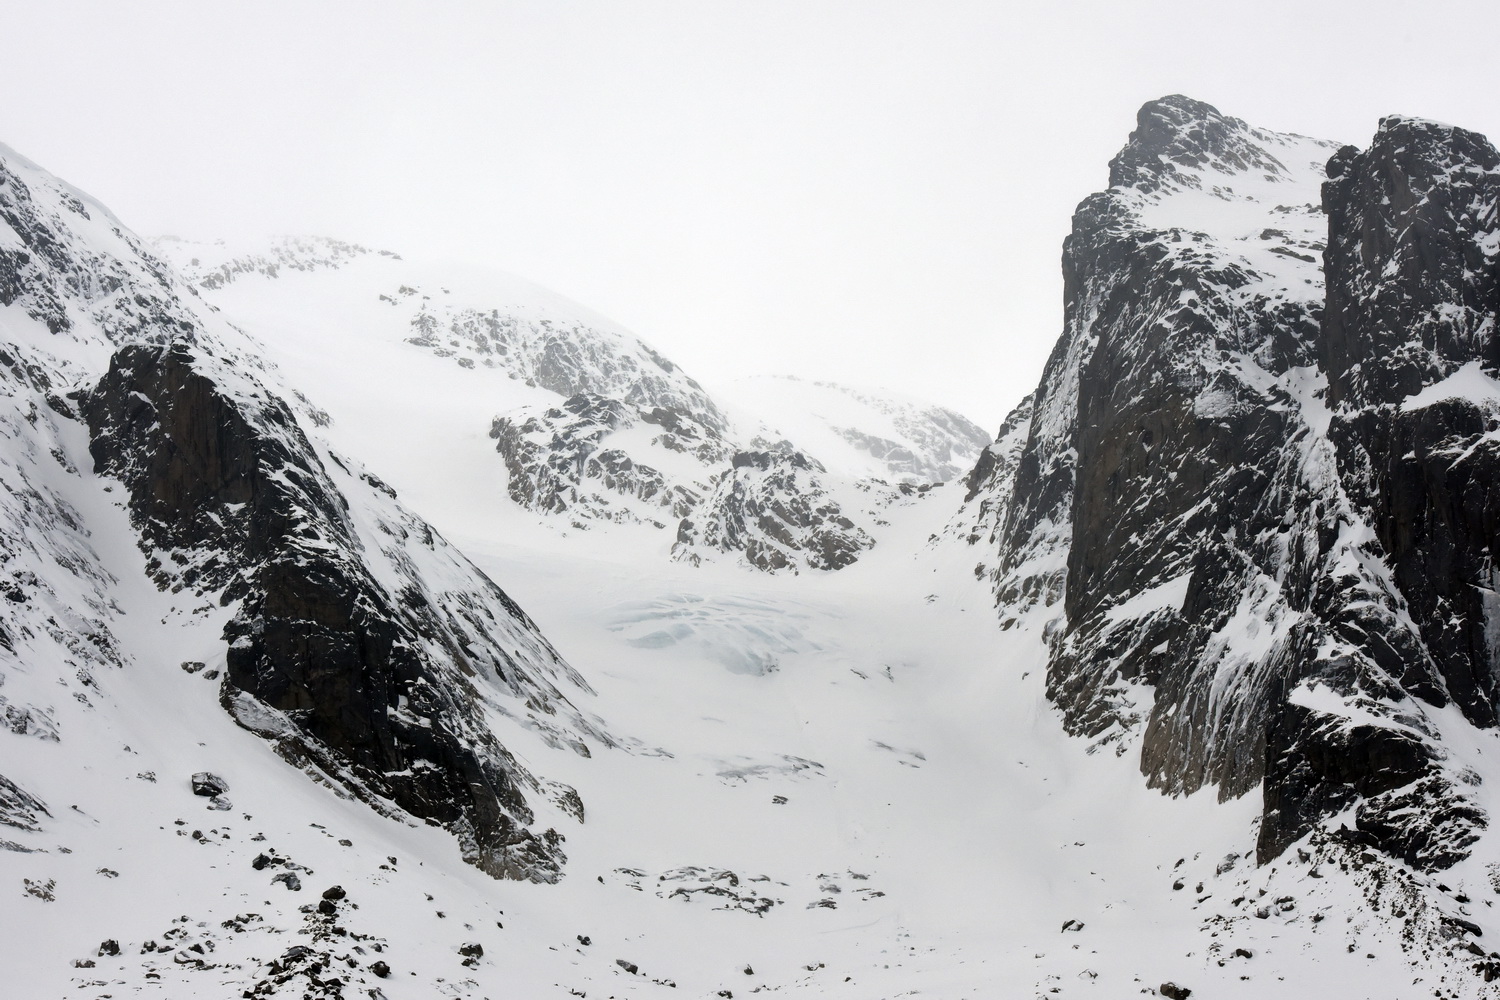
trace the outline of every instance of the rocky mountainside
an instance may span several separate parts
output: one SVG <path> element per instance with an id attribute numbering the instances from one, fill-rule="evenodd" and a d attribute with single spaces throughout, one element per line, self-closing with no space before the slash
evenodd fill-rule
<path id="1" fill-rule="evenodd" d="M 1496 526 L 1500 158 L 1482 136 L 1422 120 L 1387 118 L 1366 150 L 1258 129 L 1188 98 L 1146 104 L 1102 191 L 1081 203 L 1063 254 L 1066 326 L 1039 385 L 991 438 L 952 412 L 882 392 L 790 379 L 753 379 L 709 391 L 631 333 L 527 282 L 327 240 L 282 240 L 256 251 L 136 237 L 102 205 L 7 150 L 0 150 L 0 885 L 8 986 L 20 996 L 337 998 L 812 995 L 817 996 L 1500 996 L 1499 845 L 1496 841 Z"/>
<path id="2" fill-rule="evenodd" d="M 1375 850 L 1418 871 L 1444 871 L 1467 860 L 1489 827 L 1482 759 L 1465 727 L 1495 727 L 1494 455 L 1497 285 L 1497 153 L 1482 136 L 1427 121 L 1385 118 L 1367 151 L 1258 129 L 1199 102 L 1174 96 L 1145 105 L 1127 145 L 1110 164 L 1110 187 L 1080 204 L 1064 252 L 1066 326 L 1033 399 L 1020 407 L 971 479 L 970 504 L 950 528 L 979 550 L 1006 628 L 1041 622 L 1048 638 L 1047 692 L 1073 733 L 1135 754 L 1149 784 L 1174 795 L 1212 786 L 1221 800 L 1259 793 L 1258 861 L 1271 864 L 1302 839 Z"/>
<path id="3" fill-rule="evenodd" d="M 223 246 L 166 239 L 159 245 L 207 297 L 268 343 L 308 325 L 310 315 L 327 314 L 329 323 L 361 318 L 371 339 L 445 360 L 473 375 L 473 410 L 461 434 L 483 426 L 504 467 L 504 493 L 512 502 L 578 531 L 618 524 L 662 531 L 676 558 L 694 562 L 727 558 L 766 572 L 839 569 L 876 544 L 888 507 L 924 497 L 914 489 L 961 477 L 987 443 L 987 435 L 958 413 L 891 394 L 789 379 L 759 379 L 728 387 L 728 405 L 635 335 L 565 299 L 509 276 L 417 266 L 393 254 L 334 240 L 287 238 L 255 251 L 233 253 Z M 746 481 L 775 455 L 791 463 L 766 486 Z"/>
<path id="4" fill-rule="evenodd" d="M 278 375 L 106 209 L 7 150 L 0 161 L 0 218 L 6 226 L 3 265 L 8 397 L 12 410 L 7 529 L 20 532 L 6 552 L 11 586 L 1 674 L 10 729 L 56 743 L 70 739 L 57 717 L 58 679 L 74 678 L 85 705 L 98 668 L 132 671 L 177 629 L 220 628 L 222 636 L 197 667 L 218 678 L 223 708 L 309 776 L 388 813 L 443 825 L 457 836 L 469 861 L 498 876 L 553 881 L 564 859 L 558 830 L 538 828 L 532 802 L 580 815 L 572 791 L 531 774 L 499 742 L 500 718 L 588 753 L 583 739 L 609 740 L 571 701 L 590 691 L 507 595 L 398 501 L 390 487 L 307 436 L 317 419 L 276 391 Z M 137 558 L 113 565 L 92 551 L 90 540 L 120 530 L 111 517 L 87 509 L 109 479 L 123 485 Z M 142 587 L 174 593 L 175 612 L 127 643 L 117 639 L 125 593 Z M 25 777 L 27 800 L 39 804 L 67 798 L 40 755 Z M 73 669 L 36 676 L 38 663 L 69 663 Z"/>
<path id="5" fill-rule="evenodd" d="M 274 303 L 281 292 L 347 297 L 357 289 L 381 305 L 375 327 L 467 370 L 486 370 L 544 392 L 525 402 L 497 381 L 486 425 L 507 470 L 509 498 L 530 510 L 565 515 L 579 525 L 595 520 L 672 525 L 703 496 L 712 468 L 730 455 L 727 419 L 703 389 L 674 364 L 628 332 L 558 296 L 510 276 L 438 272 L 409 267 L 398 255 L 326 238 L 286 238 L 249 253 L 232 254 L 221 245 L 164 240 L 161 247 L 208 296 L 231 305 L 247 296 Z"/>

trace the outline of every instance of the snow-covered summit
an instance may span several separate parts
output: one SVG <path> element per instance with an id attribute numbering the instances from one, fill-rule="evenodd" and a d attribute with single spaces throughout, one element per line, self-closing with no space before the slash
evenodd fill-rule
<path id="1" fill-rule="evenodd" d="M 743 425 L 759 426 L 758 433 L 769 440 L 788 440 L 820 462 L 826 470 L 857 479 L 883 479 L 893 483 L 932 484 L 951 481 L 967 473 L 991 439 L 987 433 L 959 413 L 891 390 L 856 388 L 825 381 L 809 381 L 790 376 L 758 376 L 737 380 L 716 390 Z"/>
<path id="2" fill-rule="evenodd" d="M 336 240 L 299 237 L 249 251 L 168 239 L 160 245 L 193 278 L 204 296 L 289 363 L 311 373 L 302 386 L 332 422 L 328 430 L 446 523 L 476 525 L 488 507 L 497 524 L 507 501 L 573 530 L 632 528 L 662 531 L 658 546 L 684 554 L 701 534 L 680 528 L 685 517 L 703 523 L 742 516 L 722 509 L 739 455 L 792 449 L 818 462 L 817 498 L 798 505 L 810 520 L 792 530 L 827 538 L 846 533 L 838 549 L 856 554 L 875 544 L 883 509 L 901 496 L 896 486 L 928 485 L 963 475 L 983 447 L 986 435 L 957 413 L 892 394 L 786 380 L 752 380 L 748 388 L 709 391 L 641 338 L 554 293 L 517 278 L 477 268 L 420 262 Z M 716 534 L 712 552 L 763 569 L 831 568 L 847 564 L 779 541 L 786 558 L 768 561 L 751 557 L 744 547 L 771 544 L 751 520 L 747 533 Z M 458 490 L 422 476 L 435 450 L 474 470 Z M 343 377 L 354 351 L 383 359 L 360 384 Z M 412 406 L 395 411 L 385 401 L 410 397 Z M 726 538 L 742 539 L 724 552 Z"/>

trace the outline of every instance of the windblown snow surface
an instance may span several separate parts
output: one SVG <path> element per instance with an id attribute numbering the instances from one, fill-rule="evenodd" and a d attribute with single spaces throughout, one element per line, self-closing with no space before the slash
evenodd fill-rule
<path id="1" fill-rule="evenodd" d="M 598 715 L 616 746 L 589 739 L 587 757 L 518 728 L 503 739 L 526 769 L 577 788 L 584 821 L 548 818 L 566 834 L 565 876 L 555 885 L 495 880 L 463 862 L 449 832 L 384 817 L 297 772 L 219 707 L 213 673 L 224 668 L 223 608 L 187 606 L 148 583 L 117 485 L 91 474 L 83 428 L 64 421 L 59 447 L 112 600 L 121 665 L 95 671 L 87 698 L 58 698 L 55 741 L 0 730 L 4 774 L 46 799 L 34 829 L 3 829 L 5 994 L 17 997 L 343 996 L 353 998 L 729 997 L 759 994 L 860 998 L 1127 997 L 1177 983 L 1201 997 L 1468 995 L 1484 987 L 1455 975 L 1442 955 L 1410 957 L 1381 918 L 1367 914 L 1357 873 L 1329 865 L 1317 882 L 1253 864 L 1255 796 L 1220 804 L 1211 790 L 1170 799 L 1145 788 L 1132 754 L 1088 753 L 1045 700 L 1045 607 L 1003 632 L 967 546 L 928 546 L 963 500 L 959 482 L 887 510 L 876 547 L 839 573 L 759 574 L 729 563 L 672 562 L 670 533 L 605 521 L 581 529 L 510 502 L 488 428 L 498 411 L 548 401 L 545 388 L 414 345 L 383 295 L 390 256 L 360 255 L 348 281 L 297 268 L 248 273 L 203 293 L 300 392 L 329 446 L 358 458 L 516 599 L 595 693 L 574 695 L 580 710 Z M 473 295 L 574 320 L 571 307 L 499 278 L 472 277 Z M 1494 892 L 1473 866 L 1448 873 L 1483 922 Z M 225 779 L 231 810 L 214 810 L 189 785 L 201 770 Z M 1448 711 L 1469 757 L 1500 749 Z M 458 294 L 459 278 L 439 268 L 428 279 L 438 294 Z M 21 336 L 15 315 L 0 313 L 5 339 Z M 292 967 L 305 972 L 278 986 L 274 975 Z"/>

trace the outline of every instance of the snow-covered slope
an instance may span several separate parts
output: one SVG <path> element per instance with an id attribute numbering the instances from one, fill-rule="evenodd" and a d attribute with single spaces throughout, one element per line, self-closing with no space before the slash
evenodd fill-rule
<path id="1" fill-rule="evenodd" d="M 743 425 L 758 426 L 758 434 L 769 440 L 787 440 L 831 472 L 852 479 L 880 479 L 893 483 L 927 485 L 951 481 L 966 474 L 990 442 L 989 434 L 956 412 L 885 390 L 858 389 L 832 383 L 808 381 L 792 377 L 763 376 L 740 379 L 716 390 Z"/>
<path id="2" fill-rule="evenodd" d="M 951 411 L 885 393 L 777 379 L 754 380 L 711 395 L 670 360 L 627 331 L 575 304 L 512 276 L 451 265 L 425 265 L 337 240 L 287 238 L 259 250 L 234 252 L 221 245 L 166 239 L 159 244 L 207 296 L 287 366 L 316 373 L 302 385 L 334 421 L 329 433 L 393 478 L 443 452 L 466 470 L 461 482 L 395 482 L 404 494 L 417 490 L 440 523 L 467 523 L 505 498 L 574 531 L 639 526 L 651 529 L 635 544 L 692 561 L 728 558 L 767 572 L 841 568 L 877 543 L 889 504 L 921 496 L 910 489 L 956 477 L 971 464 L 986 441 L 984 433 Z M 777 489 L 797 495 L 781 513 L 763 520 L 764 500 L 746 506 L 745 472 L 767 454 L 787 455 L 814 474 L 779 478 Z M 448 414 L 435 432 L 415 439 L 387 400 L 429 393 L 443 395 Z M 357 385 L 346 378 L 350 356 L 369 351 L 386 360 Z M 479 431 L 489 434 L 488 460 L 476 446 Z"/>
<path id="3" fill-rule="evenodd" d="M 901 429 L 902 408 L 828 387 L 786 384 L 788 418 L 761 416 L 744 438 L 738 401 L 700 409 L 685 378 L 603 321 L 507 280 L 434 269 L 328 241 L 282 243 L 263 255 L 188 253 L 189 285 L 92 201 L 9 155 L 0 189 L 3 512 L 0 853 L 7 988 L 21 996 L 321 997 L 820 996 L 1494 996 L 1500 956 L 1486 951 L 1500 860 L 1489 829 L 1496 747 L 1438 661 L 1395 676 L 1389 666 L 1426 619 L 1385 553 L 1384 473 L 1362 478 L 1352 427 L 1413 425 L 1443 431 L 1427 455 L 1465 473 L 1458 509 L 1483 519 L 1485 430 L 1419 415 L 1486 413 L 1494 368 L 1485 355 L 1448 357 L 1397 403 L 1328 408 L 1313 220 L 1323 145 L 1257 130 L 1183 98 L 1149 104 L 1106 192 L 1084 203 L 1067 250 L 1069 325 L 1035 398 L 1017 408 L 965 477 L 937 485 L 875 474 L 876 453 L 838 428 L 897 443 L 934 468 L 966 431 Z M 511 415 L 555 475 L 566 512 L 514 501 L 493 417 Z M 701 480 L 702 499 L 679 521 L 640 489 L 648 454 L 669 486 Z M 839 572 L 748 573 L 737 563 L 753 551 L 794 564 L 839 560 Z M 1408 233 L 1368 199 L 1353 231 Z M 542 383 L 550 324 L 562 365 L 586 381 Z M 675 443 L 723 438 L 726 456 L 705 463 Z M 1489 247 L 1482 204 L 1459 246 Z M 1443 285 L 1483 289 L 1484 268 Z M 647 373 L 660 397 L 627 398 Z"/>
<path id="4" fill-rule="evenodd" d="M 0 167 L 0 217 L 5 221 L 4 324 L 13 433 L 7 496 L 26 539 L 7 553 L 14 580 L 4 670 L 16 731 L 37 734 L 63 754 L 70 735 L 57 721 L 59 682 L 73 676 L 85 704 L 92 671 L 109 665 L 127 673 L 165 647 L 191 643 L 206 676 L 220 677 L 223 706 L 309 776 L 384 811 L 444 825 L 457 835 L 469 860 L 497 874 L 553 880 L 564 857 L 555 828 L 528 829 L 537 818 L 530 801 L 572 800 L 572 793 L 530 774 L 500 743 L 498 732 L 531 729 L 584 750 L 583 738 L 608 739 L 569 700 L 590 693 L 513 601 L 359 466 L 308 439 L 298 414 L 278 395 L 279 375 L 107 212 L 21 158 L 7 153 Z M 45 752 L 6 770 L 40 804 L 65 799 L 69 769 L 49 767 Z M 173 593 L 156 629 L 131 624 L 129 642 L 116 638 L 131 593 L 160 587 Z M 134 537 L 142 550 L 133 559 L 108 561 L 91 550 L 98 539 Z M 119 487 L 130 516 L 127 524 L 101 494 Z"/>
<path id="5" fill-rule="evenodd" d="M 449 432 L 462 439 L 486 431 L 503 459 L 506 491 L 513 501 L 533 510 L 567 515 L 576 527 L 597 520 L 672 525 L 703 494 L 713 466 L 728 457 L 727 420 L 697 383 L 635 336 L 572 302 L 513 276 L 454 265 L 420 265 L 392 254 L 324 238 L 286 238 L 261 249 L 234 254 L 221 245 L 164 240 L 159 244 L 215 303 L 273 349 L 289 356 L 317 353 L 332 382 L 350 359 L 343 351 L 379 351 L 412 376 L 405 384 L 345 388 L 379 395 L 353 401 L 351 421 L 367 428 L 362 410 L 383 403 L 386 392 L 446 391 L 457 380 L 446 365 L 475 373 L 455 401 L 467 425 Z M 398 435 L 371 460 L 402 450 L 413 445 Z M 342 332 L 338 346 L 315 333 L 329 327 Z M 337 386 L 326 386 L 331 406 L 338 406 Z"/>

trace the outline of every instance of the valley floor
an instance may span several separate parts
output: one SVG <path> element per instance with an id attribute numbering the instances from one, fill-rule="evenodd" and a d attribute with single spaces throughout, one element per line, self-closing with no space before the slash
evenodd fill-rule
<path id="1" fill-rule="evenodd" d="M 458 997 L 824 995 L 854 998 L 1126 997 L 1175 981 L 1201 996 L 1428 996 L 1443 983 L 1422 983 L 1381 920 L 1359 921 L 1360 887 L 1334 867 L 1320 882 L 1224 859 L 1251 851 L 1257 800 L 1166 799 L 1144 788 L 1133 757 L 1065 737 L 1043 694 L 1044 651 L 1034 628 L 1002 632 L 971 567 L 914 556 L 951 506 L 942 491 L 896 513 L 904 521 L 861 563 L 841 573 L 769 578 L 730 566 L 686 567 L 666 561 L 666 534 L 596 528 L 568 533 L 516 514 L 500 533 L 450 537 L 515 596 L 599 693 L 594 710 L 624 747 L 591 746 L 589 758 L 507 734 L 507 745 L 535 773 L 574 784 L 588 810 L 583 825 L 556 815 L 570 861 L 559 885 L 497 882 L 461 862 L 450 834 L 386 819 L 300 776 L 220 710 L 209 672 L 222 665 L 222 609 L 175 607 L 171 595 L 137 592 L 125 620 L 179 622 L 171 648 L 136 646 L 129 670 L 100 678 L 97 703 L 63 719 L 65 736 L 12 768 L 16 781 L 59 767 L 71 774 L 71 800 L 56 801 L 44 834 L 25 834 L 4 857 L 11 897 L 0 913 L 7 995 L 19 997 L 234 996 Z M 187 778 L 206 769 L 228 781 L 232 811 L 208 811 Z M 98 514 L 121 527 L 105 561 L 136 560 L 121 511 L 97 481 Z M 315 904 L 335 884 L 348 894 L 322 915 Z M 278 986 L 276 972 L 313 969 Z M 300 891 L 272 879 L 296 874 Z"/>

